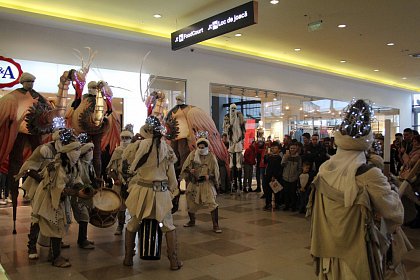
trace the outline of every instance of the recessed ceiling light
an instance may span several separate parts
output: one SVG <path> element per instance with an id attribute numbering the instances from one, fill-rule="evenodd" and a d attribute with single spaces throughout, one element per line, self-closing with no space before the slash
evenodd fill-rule
<path id="1" fill-rule="evenodd" d="M 344 28 L 348 26 L 345 24 L 340 24 L 336 27 L 340 28 Z"/>
<path id="2" fill-rule="evenodd" d="M 279 3 L 279 1 L 277 0 L 271 0 L 270 3 L 274 5 Z"/>
<path id="3" fill-rule="evenodd" d="M 402 77 L 403 80 L 406 80 L 408 78 L 406 77 Z"/>
<path id="4" fill-rule="evenodd" d="M 237 33 L 233 36 L 237 37 L 241 37 L 243 35 L 241 33 Z"/>
<path id="5" fill-rule="evenodd" d="M 340 63 L 346 63 L 348 61 L 344 60 L 340 60 Z"/>
<path id="6" fill-rule="evenodd" d="M 293 50 L 297 52 L 301 51 L 301 48 L 296 48 Z"/>
<path id="7" fill-rule="evenodd" d="M 160 14 L 154 14 L 153 17 L 156 18 L 160 18 L 163 16 Z"/>
<path id="8" fill-rule="evenodd" d="M 390 42 L 385 45 L 390 46 L 394 46 L 395 44 L 396 43 Z"/>
<path id="9" fill-rule="evenodd" d="M 379 72 L 379 70 L 377 69 L 375 69 L 372 71 Z"/>

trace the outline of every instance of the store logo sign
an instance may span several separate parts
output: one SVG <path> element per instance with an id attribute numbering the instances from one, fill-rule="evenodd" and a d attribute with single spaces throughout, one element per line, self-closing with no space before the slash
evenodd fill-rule
<path id="1" fill-rule="evenodd" d="M 257 23 L 258 7 L 258 3 L 254 0 L 219 14 L 206 19 L 187 27 L 172 33 L 171 36 L 171 46 L 172 50 L 177 50 L 203 41 L 240 29 Z"/>
<path id="2" fill-rule="evenodd" d="M 0 88 L 4 88 L 11 87 L 19 83 L 19 79 L 22 73 L 23 73 L 20 64 L 10 58 L 6 58 L 2 56 L 0 56 Z"/>

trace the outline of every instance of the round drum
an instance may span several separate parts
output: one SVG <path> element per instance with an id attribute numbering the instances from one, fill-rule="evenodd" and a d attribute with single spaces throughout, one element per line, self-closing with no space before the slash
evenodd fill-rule
<path id="1" fill-rule="evenodd" d="M 94 226 L 101 228 L 106 228 L 112 226 L 117 220 L 117 215 L 121 205 L 121 200 L 120 196 L 116 192 L 111 189 L 103 189 L 98 192 L 93 196 L 92 201 L 93 207 L 90 212 L 90 218 L 89 222 Z"/>
<path id="2" fill-rule="evenodd" d="M 157 220 L 153 219 L 143 219 L 138 232 L 140 237 L 139 244 L 140 258 L 144 260 L 160 260 L 161 252 L 162 235 L 162 231 Z"/>

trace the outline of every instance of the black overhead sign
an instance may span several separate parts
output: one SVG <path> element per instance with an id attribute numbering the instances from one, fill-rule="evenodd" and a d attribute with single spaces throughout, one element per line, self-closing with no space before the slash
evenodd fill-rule
<path id="1" fill-rule="evenodd" d="M 171 36 L 171 44 L 172 50 L 176 50 L 210 39 L 257 23 L 258 15 L 258 3 L 255 1 L 251 1 L 247 3 L 206 19 L 187 27 L 172 33 Z"/>

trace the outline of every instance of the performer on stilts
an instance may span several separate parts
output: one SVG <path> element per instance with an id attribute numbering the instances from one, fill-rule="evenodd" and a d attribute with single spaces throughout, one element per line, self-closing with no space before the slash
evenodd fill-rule
<path id="1" fill-rule="evenodd" d="M 242 163 L 243 157 L 242 153 L 243 147 L 243 141 L 245 137 L 245 122 L 243 116 L 241 112 L 237 110 L 237 106 L 234 103 L 229 106 L 229 113 L 225 115 L 223 129 L 224 127 L 224 133 L 227 133 L 229 141 L 229 147 L 228 151 L 230 155 L 230 161 L 229 166 L 231 170 L 232 179 L 233 187 L 238 191 L 242 191 Z"/>

